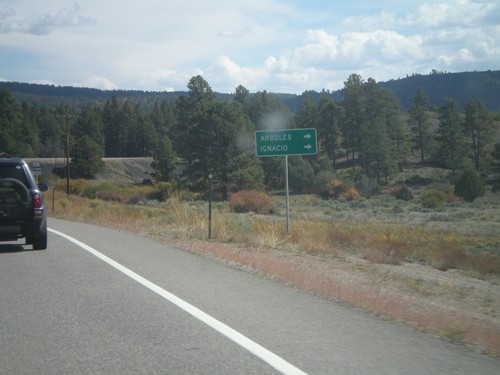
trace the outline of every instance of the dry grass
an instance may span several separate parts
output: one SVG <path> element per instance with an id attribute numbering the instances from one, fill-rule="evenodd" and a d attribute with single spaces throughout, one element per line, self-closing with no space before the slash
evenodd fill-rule
<path id="1" fill-rule="evenodd" d="M 499 288 L 500 260 L 498 247 L 500 231 L 471 231 L 470 222 L 466 231 L 456 223 L 449 225 L 426 225 L 424 221 L 407 222 L 408 216 L 395 216 L 389 207 L 367 207 L 351 211 L 339 205 L 336 212 L 327 207 L 317 208 L 322 203 L 308 197 L 308 208 L 301 207 L 302 214 L 293 216 L 291 233 L 286 232 L 283 217 L 251 214 L 233 214 L 222 204 L 216 205 L 213 214 L 211 241 L 207 241 L 208 228 L 207 205 L 202 202 L 183 202 L 177 198 L 153 205 L 132 205 L 88 199 L 57 193 L 53 216 L 71 220 L 84 221 L 147 234 L 159 239 L 167 238 L 183 248 L 220 259 L 327 297 L 337 298 L 385 316 L 404 321 L 451 340 L 465 343 L 489 353 L 500 355 L 500 295 Z M 482 251 L 470 251 L 471 247 L 479 245 Z M 461 273 L 441 272 L 457 268 Z M 47 194 L 47 205 L 52 206 L 51 197 Z"/>

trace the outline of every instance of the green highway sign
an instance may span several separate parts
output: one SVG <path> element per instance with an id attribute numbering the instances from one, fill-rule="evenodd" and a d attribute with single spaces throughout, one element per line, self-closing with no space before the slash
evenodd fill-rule
<path id="1" fill-rule="evenodd" d="M 258 131 L 255 132 L 256 149 L 256 155 L 259 157 L 278 156 L 291 155 L 315 155 L 317 152 L 317 137 L 315 128 L 308 128 L 304 129 L 290 129 L 280 130 Z"/>

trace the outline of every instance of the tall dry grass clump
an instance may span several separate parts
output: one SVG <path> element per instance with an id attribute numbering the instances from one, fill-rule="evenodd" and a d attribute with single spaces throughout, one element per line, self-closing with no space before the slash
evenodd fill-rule
<path id="1" fill-rule="evenodd" d="M 252 244 L 272 249 L 276 249 L 287 241 L 286 231 L 282 223 L 257 221 L 252 221 L 251 231 L 252 235 L 248 237 Z"/>

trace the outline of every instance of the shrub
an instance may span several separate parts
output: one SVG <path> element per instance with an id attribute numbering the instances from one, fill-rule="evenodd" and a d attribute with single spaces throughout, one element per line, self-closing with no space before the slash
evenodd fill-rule
<path id="1" fill-rule="evenodd" d="M 81 195 L 86 198 L 94 199 L 99 198 L 98 195 L 103 192 L 110 192 L 114 191 L 118 188 L 117 187 L 109 183 L 103 183 L 95 185 L 91 185 L 87 187 L 82 191 Z"/>
<path id="2" fill-rule="evenodd" d="M 396 197 L 398 199 L 406 201 L 409 201 L 413 199 L 413 195 L 411 191 L 406 184 L 403 184 L 402 188 L 397 192 Z"/>
<path id="3" fill-rule="evenodd" d="M 430 189 L 428 190 L 422 194 L 421 199 L 421 203 L 423 207 L 428 208 L 438 208 L 443 205 L 446 201 L 446 194 L 442 191 L 435 189 Z"/>
<path id="4" fill-rule="evenodd" d="M 147 202 L 147 198 L 144 195 L 140 194 L 135 194 L 129 198 L 127 203 L 132 204 L 143 204 Z"/>
<path id="5" fill-rule="evenodd" d="M 347 200 L 347 201 L 358 200 L 362 197 L 361 196 L 359 192 L 353 187 L 351 187 L 348 189 L 340 193 L 340 198 L 343 198 Z"/>
<path id="6" fill-rule="evenodd" d="M 175 183 L 169 182 L 160 182 L 154 186 L 146 195 L 147 199 L 156 200 L 163 202 L 172 197 L 175 191 L 176 191 L 176 187 Z"/>
<path id="7" fill-rule="evenodd" d="M 255 212 L 261 214 L 267 214 L 271 212 L 272 206 L 272 197 L 267 194 L 263 192 L 259 192 L 254 190 L 242 190 L 244 191 L 237 192 L 230 195 L 230 199 L 229 204 L 231 209 L 235 212 Z"/>
<path id="8" fill-rule="evenodd" d="M 446 198 L 448 203 L 456 203 L 460 201 L 460 197 L 457 196 L 453 194 L 447 194 L 447 198 Z"/>
<path id="9" fill-rule="evenodd" d="M 349 183 L 342 179 L 336 178 L 331 180 L 328 184 L 328 195 L 334 199 L 343 198 L 346 200 L 357 200 L 361 198 L 360 194 L 353 185 Z"/>
<path id="10" fill-rule="evenodd" d="M 81 195 L 87 188 L 91 186 L 91 184 L 89 181 L 82 179 L 71 179 L 70 181 L 69 188 L 69 192 L 70 194 Z M 66 192 L 67 188 L 67 180 L 65 179 L 60 179 L 58 180 L 57 180 L 55 188 L 57 191 L 61 191 Z"/>
<path id="11" fill-rule="evenodd" d="M 97 193 L 97 198 L 102 200 L 109 201 L 124 203 L 128 203 L 128 197 L 127 195 L 120 192 L 114 191 L 101 191 Z"/>
<path id="12" fill-rule="evenodd" d="M 472 202 L 476 198 L 485 195 L 485 185 L 483 180 L 479 174 L 475 171 L 471 170 L 465 170 L 462 174 L 458 179 L 455 185 L 455 189 L 454 190 L 455 194 L 461 197 L 468 202 Z"/>
<path id="13" fill-rule="evenodd" d="M 336 199 L 339 197 L 341 192 L 345 191 L 346 187 L 345 181 L 341 179 L 336 178 L 331 180 L 330 180 L 328 184 L 328 195 L 333 198 Z"/>

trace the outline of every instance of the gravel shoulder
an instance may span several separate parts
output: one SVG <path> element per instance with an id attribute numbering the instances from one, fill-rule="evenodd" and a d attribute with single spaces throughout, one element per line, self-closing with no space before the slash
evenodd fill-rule
<path id="1" fill-rule="evenodd" d="M 485 276 L 458 270 L 441 271 L 425 265 L 409 263 L 398 265 L 376 264 L 354 257 L 332 257 L 321 255 L 295 254 L 281 250 L 240 246 L 233 244 L 218 243 L 206 241 L 169 238 L 168 242 L 173 242 L 179 247 L 191 252 L 210 257 L 249 272 L 253 272 L 297 288 L 303 289 L 315 294 L 361 308 L 383 317 L 408 324 L 415 328 L 456 342 L 460 342 L 478 351 L 500 357 L 500 277 L 493 275 Z"/>

